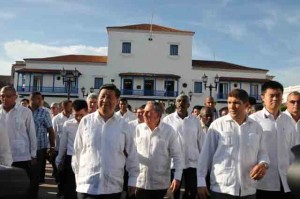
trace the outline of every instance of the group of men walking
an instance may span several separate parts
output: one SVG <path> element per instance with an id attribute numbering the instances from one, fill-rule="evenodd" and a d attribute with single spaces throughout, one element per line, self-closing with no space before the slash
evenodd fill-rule
<path id="1" fill-rule="evenodd" d="M 180 187 L 184 184 L 185 191 L 182 197 L 194 199 L 197 197 L 219 199 L 243 198 L 247 199 L 280 198 L 293 198 L 287 182 L 287 170 L 293 159 L 291 148 L 300 143 L 299 121 L 300 117 L 300 93 L 294 92 L 289 95 L 287 101 L 287 111 L 279 112 L 282 101 L 283 86 L 277 81 L 267 81 L 262 87 L 262 98 L 264 109 L 248 116 L 248 110 L 250 106 L 248 93 L 241 89 L 235 89 L 230 92 L 227 100 L 228 114 L 219 118 L 213 104 L 205 106 L 198 112 L 200 116 L 190 115 L 188 111 L 190 104 L 188 95 L 179 95 L 176 99 L 175 104 L 176 108 L 175 112 L 165 116 L 163 106 L 158 102 L 150 101 L 137 109 L 136 116 L 126 108 L 127 101 L 120 98 L 120 91 L 114 84 L 105 84 L 100 88 L 97 101 L 98 107 L 95 111 L 88 111 L 88 104 L 83 100 L 77 100 L 64 104 L 66 110 L 53 118 L 53 133 L 46 121 L 42 123 L 47 130 L 53 155 L 57 150 L 56 166 L 64 171 L 61 180 L 66 198 L 91 199 L 119 199 L 122 195 L 124 182 L 127 186 L 127 198 L 148 199 L 161 199 L 167 194 L 180 199 Z M 15 104 L 16 94 L 12 87 L 3 87 L 0 92 L 2 102 L 1 109 L 1 122 L 5 123 L 12 156 L 13 166 L 24 168 L 31 174 L 29 164 L 34 165 L 38 152 L 49 141 L 39 142 L 38 125 L 33 123 L 40 121 L 41 117 L 34 119 L 35 111 L 40 109 L 39 103 L 34 106 L 34 100 L 30 99 L 30 105 L 37 108 L 30 109 L 20 108 L 23 112 L 15 113 L 19 106 Z M 23 159 L 18 159 L 20 146 L 24 146 L 22 155 Z M 115 112 L 115 108 L 119 103 L 120 111 Z"/>

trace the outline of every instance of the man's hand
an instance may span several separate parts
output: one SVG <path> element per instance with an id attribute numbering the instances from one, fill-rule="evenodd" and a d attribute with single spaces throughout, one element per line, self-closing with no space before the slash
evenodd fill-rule
<path id="1" fill-rule="evenodd" d="M 256 165 L 251 169 L 251 170 L 249 174 L 250 178 L 254 180 L 259 180 L 263 178 L 266 172 L 266 168 L 264 164 L 266 163 L 261 163 Z"/>
<path id="2" fill-rule="evenodd" d="M 206 199 L 209 194 L 209 192 L 207 188 L 208 187 L 198 187 L 198 195 L 200 199 Z"/>
<path id="3" fill-rule="evenodd" d="M 31 166 L 37 165 L 38 163 L 37 158 L 32 158 L 31 161 Z"/>
<path id="4" fill-rule="evenodd" d="M 180 186 L 180 181 L 175 179 L 174 179 L 171 184 L 170 186 L 170 190 L 173 192 L 175 192 Z"/>
<path id="5" fill-rule="evenodd" d="M 136 187 L 128 186 L 128 196 L 130 197 L 134 195 L 136 190 Z"/>

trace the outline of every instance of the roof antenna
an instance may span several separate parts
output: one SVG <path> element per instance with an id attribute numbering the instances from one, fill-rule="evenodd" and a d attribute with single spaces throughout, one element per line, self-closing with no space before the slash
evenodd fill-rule
<path id="1" fill-rule="evenodd" d="M 152 41 L 153 40 L 152 35 L 153 31 L 152 33 L 153 22 L 154 12 L 152 9 L 152 13 L 150 25 L 150 35 L 148 39 L 150 41 Z M 153 3 L 153 5 L 154 5 L 154 4 Z"/>

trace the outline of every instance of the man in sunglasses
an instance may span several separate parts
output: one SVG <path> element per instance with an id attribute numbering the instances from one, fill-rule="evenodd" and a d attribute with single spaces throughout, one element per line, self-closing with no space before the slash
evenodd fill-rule
<path id="1" fill-rule="evenodd" d="M 291 120 L 295 126 L 297 133 L 298 136 L 300 136 L 300 93 L 297 91 L 296 91 L 289 93 L 289 95 L 287 96 L 287 100 L 286 104 L 287 108 L 285 112 L 284 113 L 288 115 L 291 119 Z"/>

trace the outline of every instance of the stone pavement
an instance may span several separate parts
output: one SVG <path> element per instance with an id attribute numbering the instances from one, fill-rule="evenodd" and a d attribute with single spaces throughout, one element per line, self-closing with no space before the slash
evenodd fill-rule
<path id="1" fill-rule="evenodd" d="M 39 191 L 39 199 L 56 199 L 57 188 L 57 184 L 55 182 L 54 178 L 52 176 L 52 166 L 49 164 L 46 165 L 46 170 L 45 183 L 40 184 Z"/>

